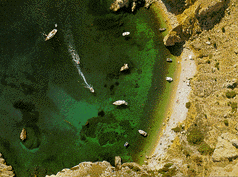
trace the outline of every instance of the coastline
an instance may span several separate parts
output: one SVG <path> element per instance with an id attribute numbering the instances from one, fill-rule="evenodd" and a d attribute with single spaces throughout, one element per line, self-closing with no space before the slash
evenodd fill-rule
<path id="1" fill-rule="evenodd" d="M 189 96 L 191 91 L 191 87 L 189 85 L 188 87 L 189 79 L 194 76 L 197 70 L 196 65 L 194 60 L 189 60 L 189 55 L 192 55 L 194 57 L 192 50 L 187 47 L 185 43 L 182 53 L 177 59 L 177 63 L 176 70 L 174 73 L 175 79 L 174 77 L 174 82 L 172 88 L 173 93 L 171 94 L 169 102 L 166 108 L 165 114 L 163 121 L 163 126 L 162 124 L 158 133 L 157 137 L 156 143 L 153 148 L 150 152 L 148 160 L 148 167 L 152 169 L 159 169 L 164 165 L 159 163 L 159 159 L 165 158 L 168 147 L 171 145 L 177 134 L 171 129 L 176 127 L 185 120 L 187 115 L 188 109 L 186 108 L 186 104 L 189 100 Z M 169 27 L 168 32 L 173 28 L 178 25 L 178 22 L 176 16 L 167 11 L 167 9 L 163 2 L 160 0 L 156 2 L 153 8 L 157 9 L 161 12 L 161 16 L 165 19 L 166 25 Z"/>

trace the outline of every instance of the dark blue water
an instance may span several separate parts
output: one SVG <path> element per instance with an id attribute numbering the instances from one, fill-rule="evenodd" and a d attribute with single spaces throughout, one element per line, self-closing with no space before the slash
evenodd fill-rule
<path id="1" fill-rule="evenodd" d="M 145 139 L 138 134 L 138 129 L 147 129 L 149 120 L 150 106 L 154 104 L 155 96 L 163 92 L 164 77 L 166 73 L 166 65 L 163 51 L 158 49 L 163 40 L 158 40 L 157 34 L 151 26 L 151 20 L 146 9 L 140 10 L 135 14 L 122 13 L 112 13 L 108 10 L 112 0 L 78 0 L 62 1 L 32 0 L 30 1 L 13 1 L 1 2 L 0 11 L 1 15 L 0 28 L 0 68 L 0 95 L 1 99 L 0 114 L 1 119 L 0 130 L 0 150 L 8 164 L 12 165 L 17 176 L 41 176 L 54 173 L 64 168 L 69 168 L 83 161 L 98 161 L 107 160 L 113 164 L 115 155 L 121 155 L 124 162 L 136 160 L 136 154 L 142 150 Z M 72 57 L 68 51 L 69 41 L 73 41 L 73 46 L 80 58 L 80 68 L 88 84 L 93 86 L 95 93 L 90 92 L 74 64 Z M 58 31 L 56 35 L 48 41 L 44 41 L 45 37 L 43 33 L 48 33 L 55 28 L 56 22 Z M 116 107 L 111 103 L 120 99 L 125 99 L 128 103 L 129 107 Z M 18 138 L 23 127 L 27 132 L 27 139 L 23 142 Z M 119 73 L 120 67 L 128 62 L 130 68 L 129 72 Z M 132 33 L 129 37 L 123 38 L 121 33 L 128 30 Z M 130 145 L 127 149 L 123 145 L 127 140 Z M 156 71 L 156 76 L 152 73 Z"/>

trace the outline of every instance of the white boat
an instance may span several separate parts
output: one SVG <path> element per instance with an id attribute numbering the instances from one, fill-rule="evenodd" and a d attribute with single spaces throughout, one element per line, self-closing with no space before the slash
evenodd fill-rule
<path id="1" fill-rule="evenodd" d="M 166 61 L 168 62 L 172 62 L 172 59 L 171 58 L 167 58 Z"/>
<path id="2" fill-rule="evenodd" d="M 123 31 L 122 36 L 126 36 L 130 35 L 130 32 L 124 32 Z"/>
<path id="3" fill-rule="evenodd" d="M 138 130 L 139 133 L 145 137 L 147 136 L 147 132 L 146 132 L 142 130 Z"/>
<path id="4" fill-rule="evenodd" d="M 57 29 L 54 29 L 46 36 L 45 41 L 46 41 L 54 37 L 57 32 Z M 55 24 L 55 27 L 57 27 L 57 24 Z"/>
<path id="5" fill-rule="evenodd" d="M 123 64 L 125 65 L 121 67 L 120 71 L 128 70 L 129 69 L 128 64 Z"/>
<path id="6" fill-rule="evenodd" d="M 168 82 L 172 82 L 174 80 L 170 77 L 166 77 L 166 79 Z"/>
<path id="7" fill-rule="evenodd" d="M 114 102 L 113 101 L 113 105 L 128 105 L 128 103 L 124 100 L 118 100 Z"/>

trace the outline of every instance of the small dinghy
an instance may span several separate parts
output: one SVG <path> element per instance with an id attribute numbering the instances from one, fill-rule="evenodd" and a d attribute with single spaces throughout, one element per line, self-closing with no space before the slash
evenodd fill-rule
<path id="1" fill-rule="evenodd" d="M 46 41 L 54 37 L 57 32 L 57 29 L 53 29 L 48 35 L 44 35 L 46 36 L 45 41 Z M 55 24 L 55 27 L 57 27 L 57 24 Z"/>
<path id="2" fill-rule="evenodd" d="M 138 131 L 142 136 L 146 137 L 147 136 L 147 132 L 146 132 L 142 130 L 138 130 Z"/>
<path id="3" fill-rule="evenodd" d="M 163 32 L 167 29 L 165 28 L 159 28 L 160 33 L 161 32 Z"/>
<path id="4" fill-rule="evenodd" d="M 171 58 L 167 58 L 166 61 L 168 62 L 172 62 L 172 59 Z"/>
<path id="5" fill-rule="evenodd" d="M 113 105 L 119 105 L 117 106 L 122 105 L 128 105 L 128 103 L 124 100 L 118 100 L 114 102 L 113 101 Z"/>
<path id="6" fill-rule="evenodd" d="M 166 77 L 166 79 L 168 82 L 172 82 L 174 80 L 170 77 Z"/>
<path id="7" fill-rule="evenodd" d="M 126 36 L 130 35 L 130 32 L 124 32 L 123 31 L 122 36 Z"/>
<path id="8" fill-rule="evenodd" d="M 124 64 L 124 66 L 122 66 L 120 70 L 121 72 L 129 69 L 129 68 L 128 64 Z"/>

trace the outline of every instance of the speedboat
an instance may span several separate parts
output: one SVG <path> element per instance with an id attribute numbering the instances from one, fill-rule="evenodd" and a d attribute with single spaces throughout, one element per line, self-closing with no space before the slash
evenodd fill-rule
<path id="1" fill-rule="evenodd" d="M 172 62 L 172 59 L 171 58 L 167 58 L 166 61 L 168 62 Z"/>
<path id="2" fill-rule="evenodd" d="M 113 105 L 128 105 L 128 103 L 124 100 L 118 100 L 114 102 L 113 101 Z"/>
<path id="3" fill-rule="evenodd" d="M 122 36 L 126 36 L 130 35 L 130 32 L 124 32 L 123 31 Z"/>
<path id="4" fill-rule="evenodd" d="M 166 77 L 166 79 L 168 82 L 172 82 L 174 80 L 170 77 Z"/>
<path id="5" fill-rule="evenodd" d="M 129 69 L 128 64 L 123 64 L 125 65 L 121 67 L 120 71 L 128 70 Z"/>
<path id="6" fill-rule="evenodd" d="M 145 137 L 147 136 L 147 132 L 146 132 L 142 130 L 138 130 L 139 133 Z"/>
<path id="7" fill-rule="evenodd" d="M 54 37 L 57 32 L 57 29 L 54 29 L 46 36 L 45 41 L 46 41 Z M 55 27 L 57 27 L 57 24 L 55 24 Z"/>

